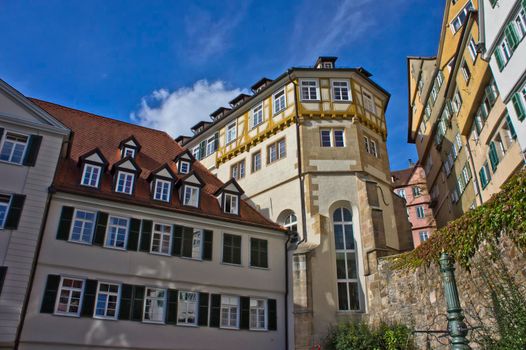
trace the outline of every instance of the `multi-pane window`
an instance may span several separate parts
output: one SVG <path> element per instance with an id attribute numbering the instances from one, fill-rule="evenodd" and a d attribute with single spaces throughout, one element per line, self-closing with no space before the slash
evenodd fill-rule
<path id="1" fill-rule="evenodd" d="M 268 268 L 268 241 L 263 239 L 251 238 L 250 241 L 251 249 L 250 247 L 251 256 L 251 261 L 250 266 L 257 267 Z"/>
<path id="2" fill-rule="evenodd" d="M 450 25 L 451 29 L 454 34 L 461 28 L 465 21 L 469 12 L 469 11 L 473 9 L 473 5 L 471 1 L 469 1 L 466 5 L 451 22 Z"/>
<path id="3" fill-rule="evenodd" d="M 0 160 L 12 163 L 18 164 L 22 163 L 27 146 L 28 142 L 28 137 L 24 135 L 15 134 L 15 133 L 8 132 L 2 141 L 0 152 Z"/>
<path id="4" fill-rule="evenodd" d="M 375 141 L 371 139 L 370 142 L 369 146 L 370 150 L 370 154 L 376 157 L 377 157 L 377 150 L 376 143 Z"/>
<path id="5" fill-rule="evenodd" d="M 229 234 L 224 233 L 223 238 L 223 257 L 222 259 L 223 263 L 235 264 L 240 265 L 241 263 L 241 236 Z"/>
<path id="6" fill-rule="evenodd" d="M 486 187 L 489 183 L 491 179 L 491 176 L 488 163 L 486 162 L 480 170 L 479 173 L 482 189 L 485 189 Z"/>
<path id="7" fill-rule="evenodd" d="M 237 194 L 233 194 L 225 193 L 224 196 L 225 196 L 224 201 L 224 212 L 227 213 L 231 214 L 235 214 L 237 215 L 239 211 L 239 197 Z"/>
<path id="8" fill-rule="evenodd" d="M 333 215 L 333 224 L 335 241 L 336 255 L 337 282 L 338 296 L 338 308 L 343 311 L 356 310 L 360 310 L 359 292 L 356 249 L 353 232 L 352 215 L 348 209 L 344 208 L 337 208 Z"/>
<path id="9" fill-rule="evenodd" d="M 512 101 L 515 112 L 519 121 L 523 121 L 526 117 L 526 86 L 525 84 L 518 92 L 513 95 L 512 96 Z"/>
<path id="10" fill-rule="evenodd" d="M 514 23 L 517 30 L 518 38 L 520 40 L 526 36 L 526 5 L 523 5 L 524 8 L 520 10 L 518 14 L 515 18 Z"/>
<path id="11" fill-rule="evenodd" d="M 101 171 L 101 167 L 89 164 L 85 164 L 82 179 L 81 184 L 85 186 L 96 187 L 98 187 L 99 183 L 100 175 Z"/>
<path id="12" fill-rule="evenodd" d="M 166 290 L 157 288 L 146 288 L 145 295 L 144 304 L 144 308 L 143 321 L 148 322 L 156 322 L 160 323 L 164 322 L 165 317 L 166 305 Z"/>
<path id="13" fill-rule="evenodd" d="M 96 214 L 92 212 L 76 209 L 74 215 L 69 240 L 71 241 L 90 244 L 92 241 L 92 236 L 94 231 Z"/>
<path id="14" fill-rule="evenodd" d="M 324 147 L 343 147 L 345 146 L 344 135 L 344 130 L 342 129 L 321 129 L 320 132 L 321 146 Z"/>
<path id="15" fill-rule="evenodd" d="M 186 185 L 185 184 L 184 189 L 183 204 L 189 206 L 198 207 L 199 203 L 199 188 L 194 186 Z"/>
<path id="16" fill-rule="evenodd" d="M 276 114 L 282 111 L 286 108 L 286 104 L 285 89 L 283 89 L 273 95 L 273 113 Z"/>
<path id="17" fill-rule="evenodd" d="M 262 165 L 261 158 L 261 151 L 258 151 L 253 154 L 252 155 L 252 172 L 255 172 L 261 169 Z"/>
<path id="18" fill-rule="evenodd" d="M 336 101 L 350 101 L 351 99 L 350 91 L 349 86 L 349 82 L 347 81 L 332 81 L 332 85 L 333 99 Z"/>
<path id="19" fill-rule="evenodd" d="M 331 147 L 332 145 L 331 129 L 322 129 L 321 131 L 320 129 L 321 146 L 324 147 Z"/>
<path id="20" fill-rule="evenodd" d="M 206 144 L 206 156 L 208 156 L 212 154 L 216 151 L 217 145 L 217 136 L 215 135 L 207 139 Z"/>
<path id="21" fill-rule="evenodd" d="M 170 201 L 171 182 L 166 180 L 156 179 L 155 184 L 154 199 L 157 200 L 168 202 Z"/>
<path id="22" fill-rule="evenodd" d="M 114 216 L 110 216 L 108 222 L 107 230 L 106 235 L 106 246 L 109 247 L 116 248 L 125 249 L 126 245 L 128 226 L 128 219 Z"/>
<path id="23" fill-rule="evenodd" d="M 317 80 L 303 80 L 300 82 L 301 88 L 301 100 L 305 101 L 312 100 L 317 100 L 319 99 L 318 94 L 318 84 Z"/>
<path id="24" fill-rule="evenodd" d="M 120 285 L 118 284 L 99 282 L 98 286 L 95 309 L 95 317 L 115 319 L 117 318 L 118 307 L 118 303 L 120 290 Z"/>
<path id="25" fill-rule="evenodd" d="M 421 243 L 422 242 L 427 241 L 429 238 L 429 233 L 426 231 L 420 231 L 419 234 Z"/>
<path id="26" fill-rule="evenodd" d="M 362 91 L 363 101 L 364 108 L 368 111 L 374 114 L 376 114 L 376 105 L 375 105 L 373 96 L 368 92 L 366 91 Z"/>
<path id="27" fill-rule="evenodd" d="M 222 295 L 221 298 L 221 319 L 220 326 L 226 328 L 238 328 L 239 310 L 239 297 Z"/>
<path id="28" fill-rule="evenodd" d="M 467 63 L 465 60 L 463 60 L 460 67 L 463 77 L 466 82 L 470 82 L 469 81 L 471 77 L 471 73 Z"/>
<path id="29" fill-rule="evenodd" d="M 237 180 L 238 180 L 245 177 L 245 161 L 244 159 L 240 161 L 231 166 L 231 177 Z"/>
<path id="30" fill-rule="evenodd" d="M 423 206 L 417 206 L 416 209 L 416 213 L 418 218 L 424 218 L 425 216 L 425 210 Z"/>
<path id="31" fill-rule="evenodd" d="M 198 309 L 198 293 L 195 292 L 179 291 L 178 301 L 177 316 L 177 323 L 185 325 L 197 325 Z"/>
<path id="32" fill-rule="evenodd" d="M 189 172 L 190 167 L 190 163 L 186 161 L 180 161 L 179 164 L 179 172 L 182 174 L 188 174 Z"/>
<path id="33" fill-rule="evenodd" d="M 55 314 L 78 316 L 80 313 L 80 308 L 82 300 L 83 290 L 84 284 L 84 280 L 80 279 L 62 277 L 61 280 L 58 295 L 58 299 L 55 306 Z"/>
<path id="34" fill-rule="evenodd" d="M 192 155 L 193 155 L 195 159 L 201 159 L 201 151 L 200 146 L 195 146 L 197 147 L 194 147 L 192 151 Z"/>
<path id="35" fill-rule="evenodd" d="M 271 163 L 278 160 L 286 157 L 286 143 L 285 139 L 282 139 L 278 141 L 269 145 L 267 149 L 268 159 L 268 163 Z"/>
<path id="36" fill-rule="evenodd" d="M 250 329 L 255 330 L 266 330 L 266 299 L 256 299 L 250 298 Z"/>
<path id="37" fill-rule="evenodd" d="M 285 219 L 284 223 L 284 227 L 293 232 L 298 232 L 298 227 L 297 218 L 295 214 L 296 213 L 290 213 Z"/>
<path id="38" fill-rule="evenodd" d="M 405 189 L 399 189 L 397 192 L 398 195 L 403 198 L 407 198 L 406 197 Z"/>
<path id="39" fill-rule="evenodd" d="M 183 228 L 182 233 L 182 240 L 180 246 L 181 251 L 172 252 L 173 254 L 188 258 L 196 259 L 200 259 L 202 258 L 203 234 L 203 230 L 195 228 Z"/>
<path id="40" fill-rule="evenodd" d="M 413 196 L 416 197 L 420 196 L 421 194 L 421 188 L 418 186 L 413 186 L 412 188 Z"/>
<path id="41" fill-rule="evenodd" d="M 237 126 L 235 121 L 227 126 L 226 133 L 226 144 L 228 144 L 232 142 L 236 139 L 237 135 Z"/>
<path id="42" fill-rule="evenodd" d="M 262 123 L 263 123 L 263 104 L 261 103 L 252 109 L 251 128 L 251 129 L 254 128 Z"/>
<path id="43" fill-rule="evenodd" d="M 128 194 L 132 194 L 134 175 L 133 173 L 124 172 L 119 170 L 118 175 L 116 188 L 116 192 Z"/>
<path id="44" fill-rule="evenodd" d="M 368 154 L 369 152 L 370 154 L 369 141 L 368 137 L 364 136 L 364 144 L 365 150 Z"/>
<path id="45" fill-rule="evenodd" d="M 134 148 L 126 147 L 123 150 L 122 156 L 123 158 L 128 157 L 134 158 L 135 154 L 135 150 Z"/>
<path id="46" fill-rule="evenodd" d="M 151 252 L 159 254 L 168 255 L 170 254 L 172 227 L 171 225 L 161 224 L 156 223 L 153 230 L 152 237 Z"/>
<path id="47" fill-rule="evenodd" d="M 477 52 L 477 45 L 474 40 L 472 36 L 469 41 L 468 48 L 470 55 L 473 61 L 473 63 L 476 59 L 478 53 Z"/>
<path id="48" fill-rule="evenodd" d="M 6 220 L 9 209 L 11 198 L 11 196 L 5 195 L 1 195 L 0 193 L 0 229 L 4 228 L 5 220 Z"/>

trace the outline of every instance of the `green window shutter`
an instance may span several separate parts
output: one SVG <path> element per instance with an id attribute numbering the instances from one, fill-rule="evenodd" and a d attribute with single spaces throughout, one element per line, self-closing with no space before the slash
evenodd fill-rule
<path id="1" fill-rule="evenodd" d="M 485 174 L 484 167 L 482 167 L 479 172 L 479 176 L 482 188 L 484 189 L 486 187 L 487 183 L 486 175 Z"/>
<path id="2" fill-rule="evenodd" d="M 42 140 L 42 136 L 36 135 L 31 135 L 29 138 L 26 153 L 23 161 L 23 165 L 30 166 L 35 166 L 39 150 Z"/>
<path id="3" fill-rule="evenodd" d="M 61 277 L 58 275 L 48 275 L 45 290 L 40 312 L 43 313 L 53 313 L 55 305 L 56 299 Z"/>
<path id="4" fill-rule="evenodd" d="M 133 289 L 133 298 L 131 310 L 132 314 L 130 319 L 133 321 L 137 321 L 141 322 L 143 318 L 144 297 L 145 295 L 145 287 L 143 286 L 134 286 Z"/>
<path id="5" fill-rule="evenodd" d="M 500 50 L 498 47 L 495 51 L 495 56 L 499 70 L 499 71 L 503 71 L 502 70 L 504 66 L 504 62 L 500 52 Z"/>
<path id="6" fill-rule="evenodd" d="M 513 50 L 518 46 L 519 40 L 514 23 L 513 22 L 508 24 L 505 30 L 505 35 L 507 38 L 510 44 L 511 49 Z"/>
<path id="7" fill-rule="evenodd" d="M 242 329 L 249 329 L 250 327 L 250 298 L 248 297 L 240 297 L 240 319 L 239 328 Z"/>
<path id="8" fill-rule="evenodd" d="M 199 160 L 205 158 L 206 152 L 206 140 L 203 140 L 199 145 L 200 152 L 199 153 Z"/>
<path id="9" fill-rule="evenodd" d="M 172 247 L 172 255 L 175 256 L 181 256 L 182 247 L 183 241 L 183 233 L 184 227 L 179 225 L 175 225 L 173 226 Z"/>
<path id="10" fill-rule="evenodd" d="M 522 6 L 526 11 L 526 0 L 522 0 Z"/>
<path id="11" fill-rule="evenodd" d="M 72 221 L 72 217 L 74 212 L 74 208 L 72 207 L 67 206 L 63 206 L 57 232 L 56 239 L 61 240 L 68 240 Z"/>
<path id="12" fill-rule="evenodd" d="M 169 289 L 168 292 L 167 305 L 166 318 L 165 322 L 168 324 L 177 324 L 177 314 L 178 292 L 177 290 Z"/>
<path id="13" fill-rule="evenodd" d="M 219 327 L 220 325 L 221 302 L 221 295 L 217 294 L 212 294 L 211 297 L 210 318 L 209 326 L 212 327 Z"/>
<path id="14" fill-rule="evenodd" d="M 181 254 L 183 257 L 187 257 L 191 258 L 192 256 L 193 240 L 194 229 L 190 227 L 183 227 L 182 244 L 182 250 Z"/>
<path id="15" fill-rule="evenodd" d="M 148 252 L 150 252 L 151 248 L 151 239 L 153 222 L 150 220 L 142 220 L 140 245 L 139 250 L 139 251 Z"/>
<path id="16" fill-rule="evenodd" d="M 2 290 L 4 282 L 8 267 L 6 266 L 0 266 L 0 296 L 2 291 Z"/>
<path id="17" fill-rule="evenodd" d="M 127 249 L 128 250 L 133 251 L 137 251 L 140 233 L 141 224 L 141 220 L 132 218 L 130 221 L 130 225 L 128 234 Z"/>
<path id="18" fill-rule="evenodd" d="M 103 246 L 105 237 L 108 218 L 108 213 L 102 212 L 97 212 L 97 216 L 95 230 L 93 237 L 92 244 L 94 245 Z"/>
<path id="19" fill-rule="evenodd" d="M 496 4 L 498 0 L 490 0 L 490 3 L 493 8 Z"/>
<path id="20" fill-rule="evenodd" d="M 521 97 L 519 93 L 515 93 L 512 97 L 512 102 L 515 110 L 517 114 L 518 119 L 521 121 L 526 117 L 526 108 L 522 102 Z"/>
<path id="21" fill-rule="evenodd" d="M 2 137 L 4 131 L 4 128 L 0 128 L 0 139 L 1 141 Z"/>
<path id="22" fill-rule="evenodd" d="M 92 317 L 94 313 L 94 310 L 98 281 L 89 279 L 85 281 L 83 297 L 81 313 L 81 317 Z"/>
<path id="23" fill-rule="evenodd" d="M 121 289 L 119 311 L 118 320 L 130 320 L 132 312 L 133 292 L 133 286 L 128 284 L 122 284 Z"/>
<path id="24" fill-rule="evenodd" d="M 275 299 L 268 299 L 267 303 L 268 315 L 268 330 L 277 330 L 277 304 Z"/>
<path id="25" fill-rule="evenodd" d="M 216 132 L 214 135 L 214 149 L 216 152 L 219 147 L 219 132 Z"/>
<path id="26" fill-rule="evenodd" d="M 499 163 L 499 160 L 497 152 L 495 143 L 492 141 L 489 146 L 489 153 L 490 161 L 492 168 L 493 171 L 495 171 Z"/>
<path id="27" fill-rule="evenodd" d="M 13 194 L 11 198 L 9 209 L 5 222 L 4 227 L 6 229 L 17 230 L 18 226 L 22 212 L 26 196 L 25 195 Z"/>
<path id="28" fill-rule="evenodd" d="M 198 325 L 201 326 L 208 326 L 208 320 L 209 298 L 209 294 L 207 293 L 199 293 L 199 302 L 198 321 Z"/>
<path id="29" fill-rule="evenodd" d="M 516 139 L 517 136 L 514 128 L 513 124 L 509 115 L 506 115 L 506 121 L 508 128 L 510 132 L 510 137 L 511 135 L 512 139 Z"/>
<path id="30" fill-rule="evenodd" d="M 204 230 L 203 246 L 202 259 L 205 260 L 210 261 L 212 260 L 213 250 L 213 231 L 211 230 Z"/>

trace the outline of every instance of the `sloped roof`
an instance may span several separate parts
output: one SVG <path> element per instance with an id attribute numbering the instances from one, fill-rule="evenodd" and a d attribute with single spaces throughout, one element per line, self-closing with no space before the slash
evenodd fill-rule
<path id="1" fill-rule="evenodd" d="M 414 171 L 416 166 L 412 166 L 412 167 L 405 169 L 396 171 L 392 171 L 391 174 L 393 181 L 393 185 L 395 188 L 400 187 L 406 186 L 408 183 Z"/>
<path id="2" fill-rule="evenodd" d="M 35 99 L 30 100 L 72 130 L 71 143 L 67 157 L 60 160 L 53 186 L 58 190 L 112 200 L 196 215 L 233 222 L 258 226 L 273 229 L 285 230 L 275 223 L 265 218 L 254 208 L 244 201 L 240 202 L 240 215 L 235 217 L 231 215 L 223 213 L 216 198 L 213 194 L 223 186 L 222 182 L 208 171 L 202 164 L 196 161 L 192 166 L 193 171 L 205 182 L 200 203 L 200 208 L 194 208 L 182 205 L 177 195 L 172 196 L 171 204 L 152 200 L 150 192 L 149 175 L 163 165 L 168 164 L 171 170 L 176 173 L 176 165 L 172 160 L 185 150 L 174 139 L 165 132 L 136 125 L 74 109 L 48 102 Z M 119 144 L 131 135 L 141 144 L 141 149 L 135 158 L 137 165 L 142 169 L 132 196 L 115 193 L 112 189 L 112 176 L 108 170 L 101 177 L 100 189 L 88 188 L 80 185 L 81 173 L 82 169 L 78 165 L 77 159 L 97 147 L 107 160 L 110 168 L 122 159 Z"/>

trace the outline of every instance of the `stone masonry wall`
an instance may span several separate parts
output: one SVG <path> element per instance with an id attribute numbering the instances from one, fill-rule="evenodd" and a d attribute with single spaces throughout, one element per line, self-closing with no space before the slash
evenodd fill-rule
<path id="1" fill-rule="evenodd" d="M 447 330 L 446 307 L 439 268 L 435 265 L 419 268 L 414 271 L 391 271 L 388 267 L 388 260 L 379 260 L 378 272 L 368 277 L 367 282 L 369 286 L 368 291 L 369 305 L 368 322 L 374 325 L 381 322 L 405 324 L 415 330 Z M 488 315 L 488 306 L 492 304 L 488 299 L 488 289 L 481 276 L 481 270 L 474 268 L 469 272 L 461 268 L 457 264 L 455 273 L 462 307 L 469 325 L 474 326 L 480 325 L 480 321 L 473 317 L 478 314 L 487 325 L 491 323 L 491 319 Z M 507 268 L 511 276 L 514 276 L 518 285 L 526 286 L 526 252 L 519 251 L 508 238 L 504 236 L 499 247 L 501 259 L 494 263 L 489 260 L 484 250 L 480 250 L 473 259 L 473 266 L 482 263 L 487 267 L 482 270 L 493 267 L 498 271 L 502 271 L 499 261 Z M 435 337 L 417 333 L 415 337 L 419 349 L 447 349 L 447 346 L 438 343 Z M 467 337 L 473 338 L 471 334 Z"/>

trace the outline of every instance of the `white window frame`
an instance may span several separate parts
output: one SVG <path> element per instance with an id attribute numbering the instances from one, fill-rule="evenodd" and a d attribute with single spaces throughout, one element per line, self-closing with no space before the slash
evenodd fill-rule
<path id="1" fill-rule="evenodd" d="M 170 256 L 172 252 L 173 229 L 172 225 L 160 222 L 154 222 L 153 224 L 152 231 L 150 247 L 150 253 L 158 255 Z M 166 239 L 168 239 L 168 251 L 163 253 L 163 243 L 166 243 Z M 158 225 L 164 228 L 165 227 L 169 227 L 169 232 L 165 232 L 164 230 L 160 230 L 155 227 Z M 154 251 L 154 240 L 159 239 L 158 249 Z"/>
<path id="2" fill-rule="evenodd" d="M 237 121 L 235 121 L 227 125 L 225 135 L 226 139 L 225 141 L 227 145 L 235 141 L 237 137 Z"/>
<path id="3" fill-rule="evenodd" d="M 181 161 L 179 162 L 180 166 L 180 169 L 178 169 L 181 174 L 188 174 L 190 170 L 190 162 L 186 161 Z M 185 168 L 186 165 L 186 170 Z"/>
<path id="4" fill-rule="evenodd" d="M 200 187 L 186 184 L 184 185 L 183 194 L 183 205 L 188 206 L 195 207 L 199 207 L 200 199 Z M 196 194 L 195 203 L 192 200 L 192 196 L 194 189 Z M 190 191 L 190 197 L 187 197 L 187 192 Z"/>
<path id="5" fill-rule="evenodd" d="M 473 37 L 470 37 L 470 39 L 468 45 L 468 49 L 473 62 L 475 62 L 478 55 L 477 48 L 477 46 Z"/>
<path id="6" fill-rule="evenodd" d="M 60 276 L 60 282 L 55 302 L 54 310 L 54 314 L 57 315 L 75 317 L 79 317 L 81 312 L 84 293 L 85 279 L 73 277 L 65 276 Z M 80 292 L 80 295 L 78 303 L 77 312 L 61 311 L 58 310 L 60 302 L 61 296 L 63 290 L 68 291 L 67 301 L 66 305 L 68 310 L 70 309 L 71 305 L 72 294 L 75 292 Z M 83 282 L 80 288 L 64 286 L 64 280 L 70 280 Z"/>
<path id="7" fill-rule="evenodd" d="M 456 34 L 465 23 L 465 21 L 469 11 L 469 8 L 473 8 L 473 5 L 471 1 L 469 1 L 457 14 L 450 23 L 450 28 L 453 34 Z M 458 28 L 455 28 L 455 23 L 456 21 L 460 21 L 461 14 L 464 14 L 464 19 L 462 22 L 458 22 Z"/>
<path id="8" fill-rule="evenodd" d="M 375 115 L 376 115 L 377 111 L 376 110 L 376 105 L 374 101 L 374 95 L 368 91 L 364 89 L 362 89 L 362 93 L 363 105 L 364 109 Z"/>
<path id="9" fill-rule="evenodd" d="M 4 133 L 2 136 L 0 144 L 0 155 L 3 150 L 8 137 L 10 135 L 17 137 L 24 137 L 26 138 L 25 142 L 14 140 L 9 140 L 13 145 L 11 151 L 7 160 L 0 160 L 2 162 L 19 165 L 23 164 L 26 154 L 29 141 L 29 135 L 17 132 L 14 132 L 4 129 Z M 20 161 L 16 162 L 12 160 L 16 144 L 17 145 L 23 145 L 24 149 L 23 149 Z"/>
<path id="10" fill-rule="evenodd" d="M 81 185 L 88 187 L 91 187 L 98 188 L 102 169 L 102 167 L 98 165 L 95 165 L 86 163 L 84 166 L 81 182 Z M 95 168 L 97 171 L 95 178 L 94 176 L 94 172 Z M 95 185 L 90 184 L 94 181 Z M 90 171 L 87 170 L 90 169 Z"/>
<path id="11" fill-rule="evenodd" d="M 518 13 L 515 17 L 513 22 L 517 30 L 519 41 L 526 36 L 526 8 L 521 8 Z"/>
<path id="12" fill-rule="evenodd" d="M 97 291 L 95 300 L 95 304 L 93 314 L 93 318 L 114 320 L 118 319 L 121 295 L 121 284 L 117 283 L 102 281 L 98 281 L 97 287 Z M 104 309 L 104 315 L 97 315 L 97 307 L 99 296 L 103 293 L 108 296 Z M 116 297 L 115 310 L 115 316 L 107 316 L 109 299 L 112 296 Z M 117 286 L 118 288 L 117 293 L 113 292 L 101 292 L 101 285 L 104 284 L 111 286 Z"/>
<path id="13" fill-rule="evenodd" d="M 352 102 L 352 96 L 351 91 L 350 84 L 349 80 L 343 80 L 337 79 L 339 80 L 331 80 L 331 90 L 333 101 L 340 102 Z M 343 99 L 343 90 L 346 89 L 347 91 L 347 99 Z M 335 91 L 340 90 L 340 98 L 337 98 L 337 93 Z M 345 84 L 345 86 L 335 86 L 335 83 L 340 84 Z"/>
<path id="14" fill-rule="evenodd" d="M 420 242 L 424 242 L 428 240 L 429 239 L 429 235 L 428 231 L 420 231 L 419 234 Z"/>
<path id="15" fill-rule="evenodd" d="M 192 150 L 192 155 L 193 155 L 195 159 L 200 159 L 200 146 L 198 145 L 199 146 L 195 146 Z"/>
<path id="16" fill-rule="evenodd" d="M 320 139 L 321 147 L 326 148 L 334 147 L 333 146 L 332 130 L 329 128 L 323 128 L 321 129 L 320 130 Z M 327 136 L 326 134 L 328 133 L 328 139 L 329 143 L 328 145 L 324 144 L 324 135 L 325 137 Z M 325 132 L 325 136 L 324 134 Z"/>
<path id="17" fill-rule="evenodd" d="M 283 88 L 273 93 L 272 98 L 273 114 L 276 115 L 285 110 L 287 106 L 286 90 L 287 89 Z"/>
<path id="18" fill-rule="evenodd" d="M 128 237 L 129 228 L 129 224 L 130 220 L 127 218 L 113 215 L 109 215 L 107 223 L 107 227 L 106 229 L 104 246 L 108 248 L 123 250 L 126 250 Z M 117 246 L 117 238 L 119 234 L 118 231 L 120 229 L 124 229 L 124 238 L 122 247 Z M 117 230 L 116 236 L 112 245 L 110 242 L 110 230 L 115 227 Z M 111 221 L 113 219 L 122 220 L 127 221 L 125 225 L 116 224 L 112 224 Z"/>
<path id="19" fill-rule="evenodd" d="M 126 146 L 123 148 L 122 157 L 123 158 L 130 156 L 132 158 L 134 158 L 136 153 L 136 149 L 131 147 Z"/>
<path id="20" fill-rule="evenodd" d="M 224 211 L 225 213 L 238 215 L 239 211 L 239 195 L 236 194 L 224 193 Z M 227 211 L 227 207 L 229 207 L 231 211 Z M 229 206 L 227 206 L 227 203 L 229 203 Z"/>
<path id="21" fill-rule="evenodd" d="M 251 171 L 252 173 L 256 172 L 262 168 L 262 153 L 261 151 L 257 151 L 251 154 Z M 259 161 L 259 163 L 256 159 L 256 155 L 258 157 Z"/>
<path id="22" fill-rule="evenodd" d="M 245 177 L 246 173 L 246 164 L 245 159 L 243 159 L 230 166 L 232 167 L 231 168 L 231 178 L 233 178 L 237 180 L 243 179 Z"/>
<path id="23" fill-rule="evenodd" d="M 262 124 L 264 120 L 264 115 L 263 103 L 261 103 L 252 108 L 251 112 L 251 116 L 250 129 L 253 129 Z"/>
<path id="24" fill-rule="evenodd" d="M 275 162 L 286 157 L 287 152 L 286 151 L 286 140 L 287 139 L 283 138 L 268 145 L 267 148 L 268 155 L 267 164 L 270 164 Z M 273 146 L 275 149 L 275 159 L 272 159 L 272 150 Z M 284 151 L 282 152 L 280 145 L 283 141 L 285 145 L 284 147 Z"/>
<path id="25" fill-rule="evenodd" d="M 68 241 L 76 243 L 85 244 L 91 245 L 92 243 L 93 237 L 95 230 L 97 219 L 97 213 L 93 211 L 81 209 L 75 209 L 73 214 L 71 226 L 68 238 Z M 93 219 L 91 232 L 89 237 L 89 241 L 82 240 L 83 233 L 85 225 L 88 221 L 84 219 L 77 218 L 77 213 L 79 212 L 89 213 L 93 215 Z M 80 235 L 79 240 L 72 239 L 73 231 L 75 227 L 75 223 L 78 219 L 82 224 L 82 231 Z"/>
<path id="26" fill-rule="evenodd" d="M 301 79 L 300 82 L 300 91 L 301 101 L 307 101 L 305 102 L 314 101 L 319 101 L 320 99 L 319 88 L 319 84 L 317 79 Z M 314 95 L 313 97 L 313 93 L 314 91 Z"/>
<path id="27" fill-rule="evenodd" d="M 376 141 L 375 141 L 371 139 L 369 141 L 370 154 L 374 156 L 374 157 L 378 157 L 378 154 Z"/>
<path id="28" fill-rule="evenodd" d="M 397 195 L 400 197 L 405 199 L 406 197 L 405 189 L 398 189 L 397 191 Z"/>
<path id="29" fill-rule="evenodd" d="M 161 324 L 165 323 L 165 320 L 167 308 L 167 293 L 166 289 L 162 288 L 150 287 L 146 287 L 145 290 L 144 300 L 143 307 L 143 315 L 142 322 L 147 323 L 154 323 Z M 148 306 L 151 311 L 152 305 L 159 303 L 157 302 L 162 302 L 162 315 L 161 319 L 148 319 L 146 318 Z M 163 292 L 163 297 L 155 296 L 149 296 L 148 291 Z"/>
<path id="30" fill-rule="evenodd" d="M 206 151 L 205 149 L 206 156 L 209 156 L 213 154 L 216 150 L 215 143 L 216 145 L 216 138 L 214 134 L 213 136 L 209 137 L 206 142 Z"/>
<path id="31" fill-rule="evenodd" d="M 198 326 L 199 306 L 199 292 L 181 290 L 178 292 L 177 309 L 177 325 L 190 326 Z M 191 304 L 194 304 L 194 322 L 189 322 L 188 312 L 189 312 Z M 186 314 L 184 322 L 180 320 L 180 314 L 184 307 Z M 188 295 L 192 295 L 195 296 L 195 301 L 188 300 Z M 183 294 L 186 298 L 182 299 Z"/>
<path id="32" fill-rule="evenodd" d="M 172 183 L 170 181 L 161 179 L 155 179 L 155 182 L 153 194 L 153 198 L 156 200 L 166 202 L 170 202 L 171 198 L 171 192 L 172 186 L 171 188 Z M 166 199 L 162 198 L 166 195 Z M 158 190 L 160 187 L 160 193 Z M 166 193 L 163 192 L 166 190 Z M 160 197 L 158 195 L 159 193 Z"/>
<path id="33" fill-rule="evenodd" d="M 7 202 L 3 201 L 0 201 L 0 206 L 5 208 L 4 216 L 2 217 L 0 217 L 0 229 L 3 229 L 5 224 L 5 222 L 9 213 L 10 206 L 11 202 L 12 196 L 3 194 L 0 194 L 1 197 L 4 197 L 8 199 Z"/>
<path id="34" fill-rule="evenodd" d="M 249 313 L 249 329 L 252 330 L 262 331 L 266 331 L 268 327 L 268 300 L 261 298 L 250 298 Z M 261 310 L 263 313 L 264 323 L 263 327 L 258 325 Z M 256 326 L 253 325 L 253 312 L 255 312 L 256 322 Z M 257 306 L 258 301 L 263 301 L 263 308 Z M 256 301 L 256 306 L 252 306 L 252 301 Z"/>
<path id="35" fill-rule="evenodd" d="M 467 63 L 464 59 L 461 64 L 460 69 L 462 73 L 464 79 L 467 84 L 470 80 L 472 76 L 472 74 L 469 68 Z"/>
<path id="36" fill-rule="evenodd" d="M 123 171 L 118 171 L 117 176 L 117 180 L 115 186 L 115 192 L 120 193 L 131 195 L 133 192 L 135 176 L 135 174 L 131 172 Z M 129 186 L 128 191 L 126 191 L 126 183 L 128 179 L 128 177 L 131 177 L 130 184 L 130 188 Z M 119 189 L 121 185 L 120 183 L 121 181 L 121 177 L 124 177 L 121 190 Z"/>
<path id="37" fill-rule="evenodd" d="M 221 295 L 220 321 L 220 328 L 231 329 L 239 329 L 240 309 L 240 300 L 239 296 L 227 295 Z M 233 326 L 231 323 L 232 310 L 235 306 L 236 312 L 236 324 Z M 228 316 L 228 324 L 226 325 L 223 324 L 223 314 L 225 308 Z M 234 306 L 231 302 L 234 298 L 237 302 Z M 223 300 L 229 297 L 228 303 Z"/>

